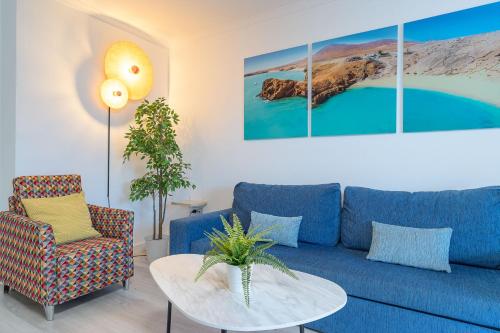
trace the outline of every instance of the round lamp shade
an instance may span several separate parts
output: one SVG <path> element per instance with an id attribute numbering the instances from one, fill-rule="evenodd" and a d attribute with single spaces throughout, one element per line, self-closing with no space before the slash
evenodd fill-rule
<path id="1" fill-rule="evenodd" d="M 105 73 L 108 79 L 118 79 L 124 83 L 128 90 L 130 100 L 138 100 L 146 97 L 152 88 L 153 80 L 153 71 L 151 62 L 145 52 L 138 46 L 132 42 L 124 41 L 120 41 L 113 44 L 108 50 L 105 57 Z"/>
<path id="2" fill-rule="evenodd" d="M 120 80 L 114 79 L 109 79 L 104 81 L 101 85 L 100 93 L 103 101 L 106 105 L 113 109 L 121 109 L 127 104 L 129 96 L 127 88 Z"/>

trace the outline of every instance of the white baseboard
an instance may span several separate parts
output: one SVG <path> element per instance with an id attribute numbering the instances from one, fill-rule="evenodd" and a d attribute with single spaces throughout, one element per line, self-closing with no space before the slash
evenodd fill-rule
<path id="1" fill-rule="evenodd" d="M 145 242 L 141 242 L 143 243 L 136 244 L 133 248 L 133 255 L 135 256 L 146 255 L 146 251 Z"/>

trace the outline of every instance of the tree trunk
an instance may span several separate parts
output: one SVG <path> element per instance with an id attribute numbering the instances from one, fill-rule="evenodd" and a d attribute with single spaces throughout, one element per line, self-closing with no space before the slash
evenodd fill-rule
<path id="1" fill-rule="evenodd" d="M 154 212 L 153 219 L 153 240 L 157 239 L 156 238 L 156 196 L 154 190 L 153 193 L 153 214 Z"/>
<path id="2" fill-rule="evenodd" d="M 164 216 L 163 215 L 163 198 L 161 188 L 159 191 L 159 211 L 158 230 L 158 239 L 162 239 L 162 228 Z"/>

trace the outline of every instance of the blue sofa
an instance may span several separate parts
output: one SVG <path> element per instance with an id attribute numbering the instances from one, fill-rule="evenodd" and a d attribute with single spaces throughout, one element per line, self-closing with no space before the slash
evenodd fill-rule
<path id="1" fill-rule="evenodd" d="M 203 232 L 221 228 L 220 215 L 227 217 L 236 212 L 246 228 L 250 222 L 250 211 L 254 211 L 281 216 L 303 216 L 299 237 L 299 248 L 276 246 L 269 251 L 284 261 L 290 268 L 323 277 L 335 282 L 344 288 L 349 296 L 346 307 L 334 315 L 306 326 L 311 329 L 327 333 L 340 333 L 385 332 L 394 333 L 417 332 L 451 332 L 455 333 L 494 332 L 500 330 L 500 187 L 494 187 L 460 191 L 420 192 L 415 193 L 377 190 L 357 187 L 346 187 L 342 205 L 340 184 L 297 186 L 240 183 L 234 188 L 233 208 L 171 221 L 171 254 L 190 253 L 203 254 L 211 247 Z M 371 243 L 371 221 L 413 227 L 453 227 L 450 250 L 451 274 L 367 260 L 366 256 Z"/>

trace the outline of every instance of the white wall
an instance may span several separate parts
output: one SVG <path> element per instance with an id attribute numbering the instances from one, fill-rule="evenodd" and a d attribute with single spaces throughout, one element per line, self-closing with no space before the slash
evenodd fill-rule
<path id="1" fill-rule="evenodd" d="M 285 184 L 339 182 L 343 185 L 358 185 L 384 189 L 429 190 L 459 188 L 500 184 L 499 129 L 430 133 L 308 138 L 253 141 L 243 141 L 243 58 L 299 45 L 401 23 L 492 2 L 492 0 L 449 0 L 445 1 L 425 0 L 338 0 L 300 12 L 288 12 L 276 13 L 276 18 L 271 20 L 257 20 L 253 23 L 220 35 L 175 46 L 171 53 L 171 80 L 170 97 L 172 103 L 180 113 L 184 123 L 183 136 L 189 139 L 185 147 L 188 159 L 193 163 L 193 179 L 199 187 L 193 196 L 209 199 L 209 210 L 228 207 L 232 199 L 232 187 L 239 181 Z"/>
<path id="2" fill-rule="evenodd" d="M 0 210 L 5 210 L 7 207 L 7 201 L 11 191 L 11 181 L 14 175 L 15 163 L 15 132 L 16 72 L 16 0 L 4 0 L 0 2 Z"/>
<path id="3" fill-rule="evenodd" d="M 17 110 L 16 133 L 16 175 L 77 173 L 82 175 L 84 190 L 89 202 L 106 206 L 107 111 L 107 107 L 99 99 L 99 85 L 104 80 L 103 57 L 110 44 L 118 40 L 130 40 L 141 46 L 151 58 L 154 68 L 154 86 L 149 98 L 168 95 L 168 50 L 161 46 L 144 38 L 140 32 L 119 28 L 105 21 L 110 20 L 79 12 L 53 0 L 19 0 L 17 20 Z M 112 113 L 111 156 L 111 207 L 132 209 L 136 212 L 135 229 L 135 244 L 142 243 L 144 235 L 152 233 L 151 201 L 130 204 L 128 197 L 130 180 L 141 175 L 143 169 L 140 163 L 122 164 L 122 153 L 126 143 L 123 136 L 133 118 L 138 102 L 131 102 L 124 109 Z"/>

